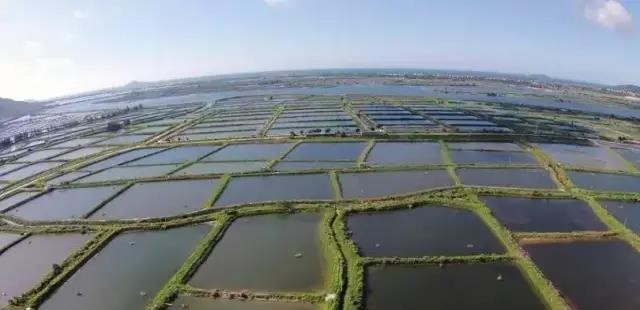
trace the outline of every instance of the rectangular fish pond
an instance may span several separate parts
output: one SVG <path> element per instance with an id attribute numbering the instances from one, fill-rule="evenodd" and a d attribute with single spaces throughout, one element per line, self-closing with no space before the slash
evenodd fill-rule
<path id="1" fill-rule="evenodd" d="M 225 207 L 242 204 L 275 201 L 308 200 L 330 200 L 334 198 L 334 194 L 329 176 L 326 174 L 301 174 L 297 175 L 281 175 L 251 176 L 233 177 L 221 195 L 215 203 L 215 207 Z"/>
<path id="2" fill-rule="evenodd" d="M 476 214 L 468 210 L 434 206 L 423 206 L 415 208 L 376 212 L 355 213 L 348 216 L 347 224 L 348 230 L 363 256 L 396 256 L 413 257 L 451 255 L 472 255 L 486 253 L 504 253 L 504 248 L 490 230 Z"/>
<path id="3" fill-rule="evenodd" d="M 583 231 L 600 231 L 607 230 L 607 226 L 602 223 L 593 212 L 587 203 L 581 200 L 573 199 L 539 199 L 512 197 L 485 196 L 480 199 L 491 209 L 493 215 L 510 230 L 526 232 L 560 232 Z"/>
<path id="4" fill-rule="evenodd" d="M 454 150 L 449 152 L 453 162 L 457 164 L 528 164 L 533 165 L 538 164 L 535 158 L 531 154 L 523 152 L 497 151 L 482 151 L 468 150 L 460 151 Z"/>
<path id="5" fill-rule="evenodd" d="M 178 168 L 178 165 L 173 165 L 168 165 L 138 166 L 121 166 L 109 168 L 82 178 L 75 181 L 75 183 L 86 183 L 99 182 L 123 180 L 131 179 L 144 178 L 157 177 L 165 175 Z"/>
<path id="6" fill-rule="evenodd" d="M 91 237 L 91 235 L 71 234 L 49 234 L 45 235 L 34 235 L 27 238 L 12 246 L 0 255 L 0 291 L 4 294 L 0 294 L 0 307 L 6 306 L 11 298 L 20 296 L 40 282 L 48 273 L 52 272 L 52 265 L 61 263 L 75 251 L 80 249 Z"/>
<path id="7" fill-rule="evenodd" d="M 600 201 L 600 204 L 621 223 L 630 230 L 640 234 L 640 202 L 620 201 L 615 201 L 611 200 L 609 201 Z"/>
<path id="8" fill-rule="evenodd" d="M 219 149 L 219 146 L 181 146 L 173 148 L 127 163 L 126 165 L 154 165 L 178 163 L 182 163 L 188 161 L 194 161 L 209 154 Z"/>
<path id="9" fill-rule="evenodd" d="M 517 168 L 499 169 L 477 168 L 460 168 L 455 171 L 460 178 L 462 183 L 467 185 L 478 186 L 514 187 L 523 188 L 555 189 L 557 186 L 551 177 L 548 171 L 544 169 L 532 168 Z"/>
<path id="10" fill-rule="evenodd" d="M 321 215 L 314 213 L 299 213 L 295 214 L 276 214 L 245 217 L 235 220 L 224 234 L 207 259 L 198 269 L 188 284 L 196 287 L 210 289 L 269 291 L 273 292 L 284 291 L 305 292 L 322 290 L 325 283 L 325 259 L 320 234 Z"/>
<path id="11" fill-rule="evenodd" d="M 163 217 L 172 216 L 189 213 L 203 209 L 206 203 L 212 195 L 214 190 L 218 184 L 218 180 L 186 180 L 182 181 L 169 181 L 137 183 L 110 201 L 90 216 L 90 219 L 102 220 Z"/>
<path id="12" fill-rule="evenodd" d="M 55 189 L 26 202 L 9 211 L 5 212 L 8 215 L 30 221 L 50 221 L 74 219 L 79 219 L 83 218 L 106 200 L 114 196 L 123 186 L 104 186 L 102 187 L 74 188 L 62 189 Z"/>
<path id="13" fill-rule="evenodd" d="M 195 163 L 173 173 L 174 176 L 184 176 L 201 175 L 214 174 L 237 173 L 253 172 L 266 170 L 269 162 L 263 161 L 245 161 L 233 162 L 227 161 L 229 162 L 201 162 Z"/>
<path id="14" fill-rule="evenodd" d="M 640 309 L 640 257 L 640 253 L 624 241 L 577 241 L 570 243 L 545 243 L 525 245 L 525 249 L 542 272 L 554 285 L 561 292 L 568 304 L 577 309 L 586 310 L 619 309 Z"/>
<path id="15" fill-rule="evenodd" d="M 356 162 L 366 145 L 366 142 L 342 142 L 340 143 L 301 143 L 288 154 L 284 160 L 301 161 L 347 161 Z"/>
<path id="16" fill-rule="evenodd" d="M 218 151 L 204 158 L 202 161 L 261 161 L 259 160 L 267 161 L 276 159 L 285 154 L 293 145 L 292 143 L 264 143 L 262 144 L 235 144 L 229 145 Z"/>
<path id="17" fill-rule="evenodd" d="M 608 148 L 603 146 L 589 146 L 560 144 L 537 144 L 543 151 L 547 153 L 556 161 L 563 165 L 567 166 L 616 170 L 621 170 L 626 171 L 627 169 L 626 165 L 620 156 L 616 154 Z"/>
<path id="18" fill-rule="evenodd" d="M 431 265 L 390 265 L 383 267 L 372 266 L 367 269 L 366 274 L 365 296 L 366 310 L 386 310 L 390 309 L 417 310 L 428 309 L 451 310 L 494 310 L 499 309 L 542 310 L 546 309 L 545 305 L 538 297 L 518 268 L 508 263 L 497 262 L 495 263 L 461 264 L 447 264 L 442 267 L 435 264 Z"/>
<path id="19" fill-rule="evenodd" d="M 442 169 L 438 170 L 417 170 L 395 171 L 353 172 L 355 173 L 340 173 L 339 177 L 343 198 L 348 199 L 371 198 L 380 198 L 388 196 L 402 195 L 442 187 L 452 186 L 453 182 L 450 177 L 447 171 Z"/>
<path id="20" fill-rule="evenodd" d="M 258 301 L 252 301 L 230 300 L 220 298 L 216 299 L 200 297 L 184 296 L 180 296 L 172 302 L 168 309 L 171 310 L 182 310 L 186 309 L 193 310 L 209 310 L 214 309 L 237 310 L 318 310 L 322 308 L 313 304 L 297 302 L 280 302 Z"/>
<path id="21" fill-rule="evenodd" d="M 212 229 L 211 225 L 204 224 L 193 226 L 176 228 L 163 231 L 151 231 L 129 232 L 118 235 L 81 267 L 38 308 L 42 310 L 83 310 L 142 309 L 148 303 L 184 262 L 204 236 Z"/>
<path id="22" fill-rule="evenodd" d="M 381 166 L 388 165 L 424 165 L 441 164 L 443 163 L 440 144 L 435 142 L 378 142 L 373 147 L 367 157 L 366 161 L 368 165 L 377 165 Z"/>
<path id="23" fill-rule="evenodd" d="M 632 192 L 640 192 L 640 176 L 617 174 L 595 173 L 591 172 L 569 171 L 567 173 L 572 182 L 577 186 L 584 189 L 598 191 Z"/>

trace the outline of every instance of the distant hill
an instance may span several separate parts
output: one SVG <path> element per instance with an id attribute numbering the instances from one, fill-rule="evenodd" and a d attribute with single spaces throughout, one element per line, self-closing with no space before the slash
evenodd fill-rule
<path id="1" fill-rule="evenodd" d="M 17 101 L 10 99 L 0 98 L 0 121 L 2 121 L 19 117 L 35 112 L 41 109 L 45 104 L 31 102 Z"/>

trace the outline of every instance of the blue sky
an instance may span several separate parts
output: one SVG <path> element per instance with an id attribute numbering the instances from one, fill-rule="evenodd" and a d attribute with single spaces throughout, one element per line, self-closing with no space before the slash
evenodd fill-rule
<path id="1" fill-rule="evenodd" d="M 542 73 L 558 77 L 609 83 L 640 83 L 640 37 L 638 23 L 640 1 L 634 0 L 388 0 L 94 0 L 0 0 L 0 97 L 39 99 L 93 89 L 121 85 L 133 80 L 152 80 L 236 72 L 290 69 L 351 67 L 403 67 L 480 70 L 519 73 Z"/>

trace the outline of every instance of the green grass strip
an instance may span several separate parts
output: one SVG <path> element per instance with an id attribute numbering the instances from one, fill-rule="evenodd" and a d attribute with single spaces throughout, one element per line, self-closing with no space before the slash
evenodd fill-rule
<path id="1" fill-rule="evenodd" d="M 343 255 L 338 246 L 338 242 L 333 229 L 333 224 L 337 215 L 335 209 L 329 209 L 323 213 L 321 229 L 321 239 L 325 252 L 325 256 L 329 267 L 326 289 L 328 293 L 324 307 L 327 310 L 337 310 L 342 309 L 343 299 L 343 295 L 346 284 L 346 273 L 345 267 L 346 263 Z"/>
<path id="2" fill-rule="evenodd" d="M 150 310 L 165 309 L 167 303 L 171 301 L 178 292 L 179 286 L 186 283 L 195 272 L 200 265 L 205 262 L 217 242 L 221 239 L 224 232 L 232 222 L 233 218 L 225 213 L 221 213 L 214 221 L 215 224 L 213 228 L 202 240 L 192 253 L 178 270 L 156 295 L 152 301 L 147 305 L 146 309 Z"/>
<path id="3" fill-rule="evenodd" d="M 640 173 L 640 171 L 635 165 L 635 164 L 629 161 L 620 154 L 610 147 L 605 145 L 603 145 L 608 151 L 612 156 L 617 158 L 622 162 L 623 162 L 627 171 L 634 173 Z"/>
<path id="4" fill-rule="evenodd" d="M 361 257 L 359 256 L 357 247 L 347 234 L 346 219 L 346 214 L 343 210 L 338 210 L 333 225 L 333 229 L 339 249 L 346 261 L 346 279 L 347 285 L 344 291 L 343 302 L 343 309 L 348 310 L 356 310 L 361 308 L 363 304 L 364 284 L 364 265 Z"/>
<path id="5" fill-rule="evenodd" d="M 266 123 L 260 131 L 258 135 L 260 137 L 264 137 L 266 134 L 277 120 L 278 120 L 280 116 L 284 111 L 286 106 L 282 105 L 278 105 L 275 110 L 271 117 Z"/>
<path id="6" fill-rule="evenodd" d="M 553 180 L 558 186 L 560 188 L 564 190 L 571 190 L 576 187 L 574 185 L 566 173 L 565 170 L 548 155 L 545 153 L 534 144 L 527 143 L 521 142 L 520 144 L 531 152 L 538 162 L 540 162 L 543 166 L 548 168 L 552 172 L 551 176 Z"/>
<path id="7" fill-rule="evenodd" d="M 398 264 L 409 265 L 449 264 L 457 264 L 484 263 L 501 261 L 512 260 L 513 257 L 501 254 L 477 254 L 479 255 L 457 256 L 436 256 L 414 257 L 364 257 L 363 262 L 366 266 L 375 265 L 381 266 Z"/>
<path id="8" fill-rule="evenodd" d="M 456 166 L 451 157 L 447 143 L 443 140 L 439 140 L 441 155 L 443 163 L 446 165 L 446 169 L 449 176 L 456 186 L 461 186 L 462 182 L 456 172 Z"/>
<path id="9" fill-rule="evenodd" d="M 366 160 L 369 154 L 375 145 L 376 141 L 374 139 L 370 139 L 372 140 L 369 140 L 366 146 L 362 152 L 359 156 L 357 160 L 357 167 L 361 167 L 361 168 L 366 166 Z"/>
<path id="10" fill-rule="evenodd" d="M 640 252 L 640 236 L 628 228 L 620 222 L 603 207 L 600 204 L 597 200 L 590 196 L 585 194 L 581 196 L 582 200 L 586 201 L 598 218 L 613 232 L 617 234 L 619 238 L 627 242 L 638 251 Z"/>
<path id="11" fill-rule="evenodd" d="M 336 200 L 341 200 L 343 199 L 341 185 L 338 174 L 335 170 L 331 170 L 333 171 L 329 171 L 329 176 L 331 181 L 331 185 L 334 192 L 335 201 Z"/>
<path id="12" fill-rule="evenodd" d="M 469 199 L 473 210 L 485 223 L 499 240 L 506 247 L 507 255 L 514 257 L 515 264 L 520 268 L 524 275 L 549 309 L 554 310 L 570 310 L 569 306 L 552 284 L 542 273 L 530 258 L 526 255 L 509 230 L 508 230 L 491 214 L 491 210 L 486 206 L 474 195 L 470 195 Z"/>
<path id="13" fill-rule="evenodd" d="M 62 263 L 59 268 L 54 270 L 44 277 L 43 281 L 35 287 L 20 297 L 15 299 L 15 304 L 36 308 L 41 303 L 79 269 L 92 257 L 96 254 L 112 240 L 121 230 L 119 229 L 109 229 L 100 232 L 82 248 L 75 252 Z"/>
<path id="14" fill-rule="evenodd" d="M 231 179 L 231 174 L 224 174 L 219 180 L 218 182 L 218 186 L 216 186 L 210 196 L 205 203 L 204 209 L 208 209 L 213 207 L 214 204 L 222 194 L 229 183 Z"/>

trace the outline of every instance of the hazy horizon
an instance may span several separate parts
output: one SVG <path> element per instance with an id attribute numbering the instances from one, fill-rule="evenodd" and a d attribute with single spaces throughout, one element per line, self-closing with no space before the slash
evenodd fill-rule
<path id="1" fill-rule="evenodd" d="M 156 81 L 228 74 L 327 69 L 408 69 L 473 71 L 512 74 L 543 74 L 555 78 L 611 85 L 640 83 L 640 44 L 635 17 L 640 11 L 640 2 L 627 0 L 577 0 L 517 2 L 504 0 L 450 2 L 442 0 L 428 2 L 407 0 L 390 2 L 378 1 L 263 0 L 241 1 L 221 0 L 213 2 L 200 0 L 186 1 L 66 1 L 44 3 L 33 0 L 0 0 L 0 97 L 22 100 L 31 99 L 39 100 L 125 85 L 132 81 Z"/>

